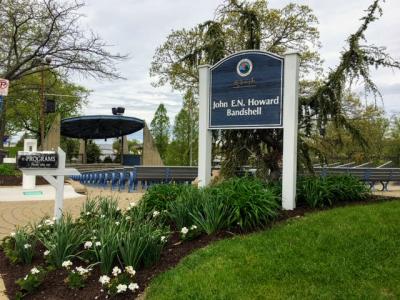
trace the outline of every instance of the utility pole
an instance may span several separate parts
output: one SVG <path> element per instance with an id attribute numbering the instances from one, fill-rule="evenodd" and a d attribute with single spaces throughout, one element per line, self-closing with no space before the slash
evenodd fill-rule
<path id="1" fill-rule="evenodd" d="M 45 77 L 45 66 L 50 64 L 51 63 L 51 59 L 49 56 L 45 56 L 40 62 L 41 70 L 41 76 L 40 97 L 40 106 L 39 104 L 40 111 L 39 116 L 40 114 L 40 146 L 43 151 L 43 146 L 45 138 Z"/>

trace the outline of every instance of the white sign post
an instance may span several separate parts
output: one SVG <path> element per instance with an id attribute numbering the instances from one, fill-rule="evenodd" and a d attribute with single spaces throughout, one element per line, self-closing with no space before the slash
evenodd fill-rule
<path id="1" fill-rule="evenodd" d="M 81 174 L 78 170 L 71 168 L 65 168 L 65 164 L 66 156 L 64 151 L 60 148 L 58 148 L 58 169 L 26 169 L 20 168 L 24 175 L 31 175 L 42 176 L 55 188 L 56 192 L 54 211 L 54 217 L 58 220 L 61 218 L 63 209 L 64 193 L 64 176 L 79 175 Z"/>
<path id="2" fill-rule="evenodd" d="M 270 119 L 258 120 L 261 125 L 262 121 L 267 125 L 268 121 L 281 116 L 277 108 L 280 103 L 279 97 L 268 98 L 266 94 L 275 92 L 280 89 L 269 90 L 265 83 L 265 74 L 269 75 L 275 72 L 273 76 L 283 82 L 283 115 L 281 124 L 266 126 L 270 128 L 283 128 L 284 132 L 283 143 L 282 198 L 282 208 L 286 210 L 293 210 L 296 205 L 297 151 L 298 109 L 299 53 L 289 53 L 282 57 L 275 56 L 274 60 L 277 66 L 273 69 L 267 64 L 259 63 L 259 57 L 269 56 L 274 58 L 274 55 L 266 52 L 251 50 L 234 54 L 213 66 L 203 65 L 199 67 L 199 145 L 198 174 L 199 186 L 203 187 L 208 185 L 211 179 L 211 167 L 212 133 L 210 129 L 210 115 L 212 111 L 218 109 L 219 115 L 215 114 L 220 125 L 233 120 L 226 117 L 221 109 L 226 109 L 227 115 L 231 116 L 243 114 L 241 113 L 232 113 L 235 109 L 234 105 L 239 106 L 243 113 L 254 114 L 265 113 Z M 251 123 L 250 117 L 242 117 L 235 119 L 241 121 L 240 126 L 235 125 L 230 128 L 265 128 Z M 253 89 L 259 93 L 260 100 L 246 99 L 246 91 Z M 219 97 L 225 97 L 224 100 L 214 99 L 211 93 L 214 83 L 220 85 L 218 91 Z M 224 67 L 218 80 L 212 77 L 212 70 L 216 70 L 222 64 Z M 254 109 L 250 104 L 263 102 L 268 105 Z M 283 59 L 284 63 L 283 68 L 283 78 L 279 78 L 282 74 L 279 63 Z M 233 68 L 237 63 L 237 75 L 244 77 L 241 79 L 235 75 Z M 239 90 L 241 94 L 239 100 L 233 89 Z M 272 111 L 274 108 L 278 115 L 268 114 L 268 110 Z M 210 109 L 210 101 L 215 101 L 211 110 Z M 271 82 L 271 86 L 277 83 Z M 230 82 L 233 77 L 234 81 Z"/>

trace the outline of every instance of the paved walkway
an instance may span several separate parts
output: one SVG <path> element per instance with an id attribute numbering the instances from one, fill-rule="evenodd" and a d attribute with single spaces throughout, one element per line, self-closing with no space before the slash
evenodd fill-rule
<path id="1" fill-rule="evenodd" d="M 20 200 L 16 201 L 2 201 L 4 198 L 1 193 L 2 189 L 0 191 L 0 239 L 7 235 L 14 230 L 15 226 L 23 226 L 39 220 L 45 216 L 53 216 L 54 206 L 54 201 L 50 200 L 32 200 L 24 201 Z M 115 197 L 118 201 L 121 208 L 127 208 L 130 202 L 139 201 L 143 193 L 122 193 L 99 189 L 92 188 L 88 188 L 88 197 L 94 197 L 103 195 Z M 70 213 L 74 216 L 78 215 L 83 204 L 87 198 L 86 196 L 77 194 L 79 197 L 64 200 L 64 211 Z"/>

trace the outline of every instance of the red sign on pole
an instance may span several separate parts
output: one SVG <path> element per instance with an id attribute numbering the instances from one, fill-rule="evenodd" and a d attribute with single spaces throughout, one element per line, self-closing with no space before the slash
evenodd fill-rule
<path id="1" fill-rule="evenodd" d="M 9 81 L 5 79 L 0 79 L 0 96 L 7 96 L 8 94 Z"/>

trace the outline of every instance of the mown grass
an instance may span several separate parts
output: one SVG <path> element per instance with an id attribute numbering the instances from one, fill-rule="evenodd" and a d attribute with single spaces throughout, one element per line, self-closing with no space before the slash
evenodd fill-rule
<path id="1" fill-rule="evenodd" d="M 400 200 L 372 205 L 345 207 L 308 215 L 304 217 L 291 220 L 266 231 L 248 236 L 244 236 L 222 241 L 195 252 L 186 258 L 175 268 L 157 277 L 150 285 L 146 299 L 270 299 L 400 299 Z"/>

